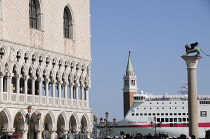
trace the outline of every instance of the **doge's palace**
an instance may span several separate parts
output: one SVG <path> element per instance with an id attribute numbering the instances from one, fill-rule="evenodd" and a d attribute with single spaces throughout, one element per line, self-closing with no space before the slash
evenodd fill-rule
<path id="1" fill-rule="evenodd" d="M 93 124 L 93 111 L 89 107 L 89 90 L 91 85 L 90 74 L 91 55 L 90 36 L 90 0 L 0 0 L 0 136 L 22 136 L 22 139 L 46 139 L 48 138 L 53 139 L 61 137 L 66 138 L 88 138 L 92 132 Z"/>

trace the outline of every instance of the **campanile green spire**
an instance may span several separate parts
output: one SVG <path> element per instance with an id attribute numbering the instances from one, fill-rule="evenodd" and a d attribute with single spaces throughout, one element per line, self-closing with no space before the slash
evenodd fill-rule
<path id="1" fill-rule="evenodd" d="M 130 50 L 129 52 L 128 61 L 126 71 L 126 73 L 128 73 L 132 72 L 133 74 L 134 71 L 132 63 L 130 56 L 131 52 L 130 54 Z"/>

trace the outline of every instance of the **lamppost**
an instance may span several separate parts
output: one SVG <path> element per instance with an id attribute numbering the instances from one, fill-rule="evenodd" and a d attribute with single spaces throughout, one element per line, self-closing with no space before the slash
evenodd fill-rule
<path id="1" fill-rule="evenodd" d="M 106 139 L 108 135 L 108 119 L 109 113 L 107 111 L 105 114 L 106 119 L 105 117 L 106 130 Z"/>
<path id="2" fill-rule="evenodd" d="M 105 136 L 107 139 L 108 135 L 109 134 L 111 134 L 109 133 L 114 131 L 111 129 L 111 122 L 108 121 L 108 119 L 109 113 L 107 112 L 106 111 L 105 116 L 107 118 L 104 119 L 105 127 Z M 113 126 L 116 124 L 116 120 L 114 117 L 113 122 Z M 100 123 L 102 124 L 103 120 L 102 116 L 100 119 Z M 112 128 L 113 128 L 114 127 L 112 127 Z"/>
<path id="3" fill-rule="evenodd" d="M 155 137 L 157 133 L 156 130 L 157 127 L 161 127 L 162 123 L 161 122 L 159 123 L 156 122 L 156 117 L 154 117 L 154 121 L 155 122 L 151 121 L 151 125 L 155 130 Z"/>
<path id="4" fill-rule="evenodd" d="M 19 117 L 20 123 L 27 123 L 28 127 L 28 133 L 27 138 L 30 139 L 30 127 L 31 123 L 35 124 L 39 124 L 39 120 L 41 119 L 41 113 L 39 113 L 35 116 L 37 116 L 37 120 L 35 122 L 33 119 L 31 115 L 32 108 L 33 107 L 29 105 L 27 108 L 28 113 L 25 115 L 26 121 L 24 122 L 22 113 L 19 112 Z"/>

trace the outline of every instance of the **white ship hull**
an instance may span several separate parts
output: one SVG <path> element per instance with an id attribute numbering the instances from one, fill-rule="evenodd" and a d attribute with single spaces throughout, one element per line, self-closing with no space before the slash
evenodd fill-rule
<path id="1" fill-rule="evenodd" d="M 126 134 L 134 135 L 138 133 L 141 133 L 143 135 L 149 135 L 147 134 L 155 135 L 155 131 L 154 127 L 118 127 L 116 126 L 110 130 L 113 130 L 107 133 L 107 135 L 112 137 L 115 136 L 123 136 L 119 133 L 123 131 Z M 173 137 L 174 136 L 178 137 L 182 134 L 189 135 L 189 128 L 187 127 L 162 127 L 158 128 L 157 126 L 156 131 L 156 133 L 159 134 L 165 134 L 169 136 L 169 137 Z M 200 127 L 199 130 L 199 138 L 205 138 L 205 131 L 210 129 L 210 127 Z M 104 135 L 106 134 L 105 127 L 99 127 L 99 128 Z"/>
<path id="2" fill-rule="evenodd" d="M 111 122 L 104 122 L 100 121 L 100 123 L 96 125 L 102 132 L 104 135 L 117 136 L 122 136 L 122 130 L 126 134 L 135 135 L 133 134 L 140 133 L 143 135 L 147 135 L 149 134 L 154 135 L 156 129 L 156 134 L 161 134 L 163 133 L 171 137 L 175 136 L 178 137 L 182 134 L 189 136 L 189 130 L 188 119 L 189 121 L 188 112 L 188 103 L 186 95 L 163 95 L 165 96 L 158 95 L 136 94 L 134 96 L 135 100 L 133 105 L 130 109 L 123 120 L 115 123 Z M 197 101 L 198 107 L 198 120 L 199 134 L 199 138 L 205 138 L 205 131 L 210 129 L 210 96 L 200 96 Z"/>

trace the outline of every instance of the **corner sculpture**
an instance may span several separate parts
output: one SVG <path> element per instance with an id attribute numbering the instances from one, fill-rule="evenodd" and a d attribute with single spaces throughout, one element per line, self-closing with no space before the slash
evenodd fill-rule
<path id="1" fill-rule="evenodd" d="M 188 54 L 197 52 L 197 54 L 195 56 L 199 56 L 200 55 L 200 49 L 199 48 L 194 48 L 197 47 L 199 44 L 198 42 L 195 42 L 195 43 L 190 44 L 190 46 L 188 44 L 185 45 L 185 48 L 186 48 L 186 53 L 185 56 L 187 56 Z M 191 46 L 191 47 L 190 47 Z"/>
<path id="2" fill-rule="evenodd" d="M 203 50 L 199 48 L 194 48 L 196 47 L 200 44 L 197 42 L 194 43 L 190 44 L 190 47 L 187 43 L 185 46 L 186 50 L 186 54 L 183 56 L 187 56 L 188 54 L 197 52 L 198 53 L 194 56 L 200 56 L 200 51 L 205 55 L 209 57 L 210 57 L 210 55 L 206 54 Z"/>

